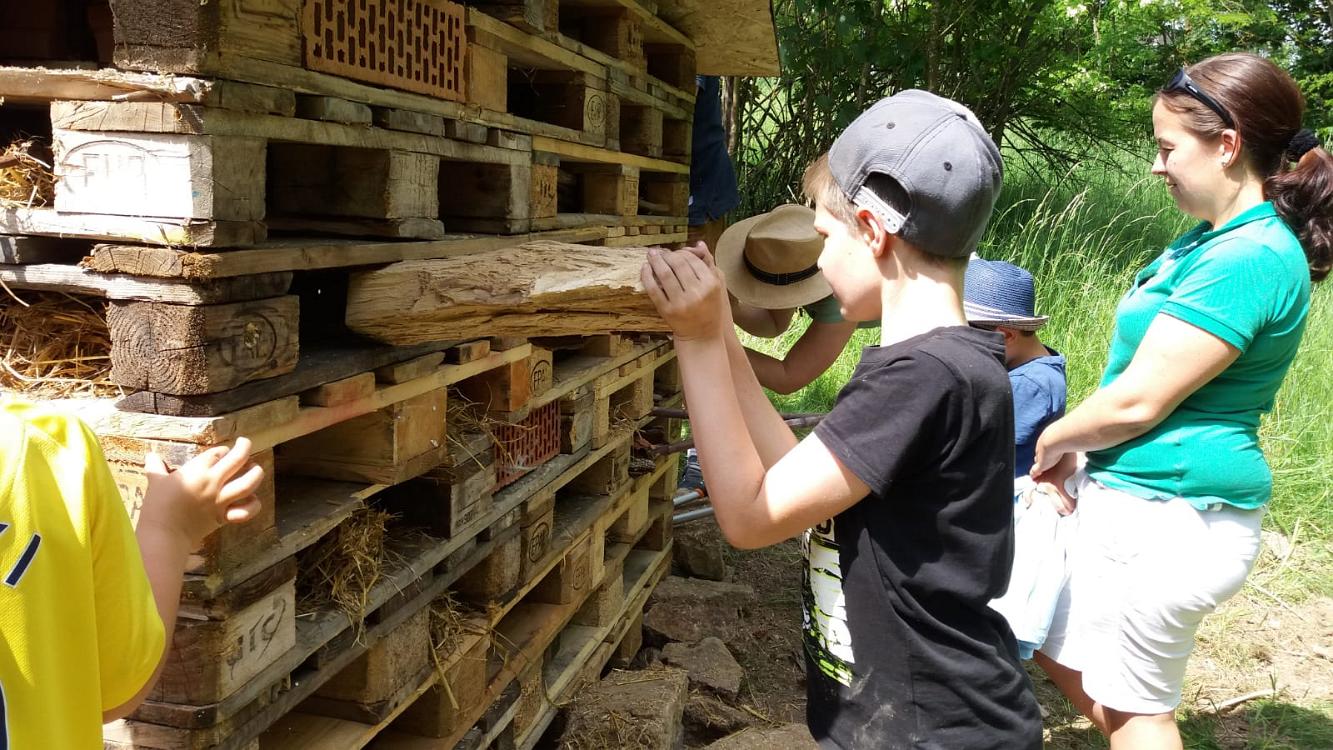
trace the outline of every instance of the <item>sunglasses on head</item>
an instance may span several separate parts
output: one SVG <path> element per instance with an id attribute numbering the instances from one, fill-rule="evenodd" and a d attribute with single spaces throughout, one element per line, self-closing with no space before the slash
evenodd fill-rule
<path id="1" fill-rule="evenodd" d="M 1206 106 L 1218 115 L 1227 127 L 1234 129 L 1235 125 L 1234 121 L 1227 111 L 1215 100 L 1201 89 L 1190 77 L 1184 68 L 1181 68 L 1173 77 L 1169 83 L 1163 88 L 1163 92 L 1184 92 Z"/>

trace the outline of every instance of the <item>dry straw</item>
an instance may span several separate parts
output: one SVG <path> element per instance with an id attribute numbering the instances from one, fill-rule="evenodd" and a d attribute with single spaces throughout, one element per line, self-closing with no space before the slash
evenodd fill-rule
<path id="1" fill-rule="evenodd" d="M 122 392 L 110 379 L 111 363 L 111 341 L 106 319 L 106 303 L 99 300 L 90 300 L 55 292 L 25 292 L 21 298 L 7 289 L 0 290 L 0 332 L 5 344 L 0 366 L 0 389 L 20 393 L 29 398 L 62 398 L 78 396 L 112 397 Z"/>
<path id="2" fill-rule="evenodd" d="M 0 208 L 39 207 L 48 205 L 53 201 L 55 180 L 48 147 L 39 139 L 29 138 L 10 143 L 0 155 Z"/>
<path id="3" fill-rule="evenodd" d="M 297 584 L 299 617 L 332 607 L 343 613 L 353 625 L 358 642 L 363 634 L 365 617 L 369 609 L 371 590 L 381 578 L 389 561 L 386 549 L 386 525 L 393 516 L 389 513 L 371 508 L 363 508 L 354 513 L 334 530 L 301 555 Z"/>

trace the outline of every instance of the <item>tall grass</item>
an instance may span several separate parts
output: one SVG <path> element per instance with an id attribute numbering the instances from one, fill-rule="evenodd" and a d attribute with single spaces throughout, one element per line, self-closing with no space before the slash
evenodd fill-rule
<path id="1" fill-rule="evenodd" d="M 1052 318 L 1040 334 L 1044 342 L 1063 353 L 1068 361 L 1069 403 L 1075 405 L 1097 388 L 1105 362 L 1116 304 L 1139 269 L 1194 222 L 1177 210 L 1159 180 L 1146 175 L 1146 162 L 1137 175 L 1076 167 L 1053 184 L 1021 174 L 1007 175 L 1004 195 L 980 252 L 984 258 L 1009 260 L 1032 271 L 1037 283 L 1037 311 Z M 1333 534 L 1333 346 L 1333 289 L 1317 286 L 1302 349 L 1260 433 L 1276 482 L 1269 525 L 1326 549 Z M 773 396 L 779 408 L 795 411 L 827 411 L 855 366 L 861 347 L 878 343 L 878 329 L 858 331 L 844 353 L 823 377 L 792 396 Z M 747 345 L 771 353 L 783 352 L 798 338 L 808 319 L 776 340 L 747 339 Z M 1299 588 L 1333 593 L 1333 581 L 1325 573 Z"/>

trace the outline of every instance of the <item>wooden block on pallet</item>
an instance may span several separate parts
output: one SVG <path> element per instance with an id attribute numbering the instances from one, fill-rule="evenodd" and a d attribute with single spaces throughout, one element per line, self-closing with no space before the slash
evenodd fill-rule
<path id="1" fill-rule="evenodd" d="M 264 139 L 229 136 L 91 132 L 56 129 L 53 134 L 56 182 L 55 208 L 61 212 L 173 218 L 253 221 L 265 218 L 265 143 Z"/>
<path id="2" fill-rule="evenodd" d="M 647 68 L 643 42 L 643 31 L 641 23 L 628 9 L 620 8 L 607 13 L 600 13 L 583 18 L 583 41 L 594 48 L 622 61 L 634 68 L 641 69 Z"/>
<path id="3" fill-rule="evenodd" d="M 298 118 L 350 124 L 370 125 L 374 119 L 370 106 L 337 97 L 306 94 L 297 94 L 295 113 Z"/>
<path id="4" fill-rule="evenodd" d="M 456 590 L 463 598 L 478 602 L 488 602 L 499 598 L 512 590 L 520 583 L 522 566 L 522 541 L 521 534 L 513 534 L 495 545 L 490 555 L 461 577 L 455 586 Z"/>
<path id="5" fill-rule="evenodd" d="M 464 364 L 481 359 L 489 355 L 491 351 L 491 342 L 487 339 L 480 339 L 456 345 L 445 352 L 446 360 L 451 364 Z"/>
<path id="6" fill-rule="evenodd" d="M 518 677 L 519 693 L 512 724 L 515 736 L 523 736 L 540 716 L 548 702 L 543 678 L 542 659 L 538 657 L 532 659 L 526 670 Z"/>
<path id="7" fill-rule="evenodd" d="M 515 70 L 509 76 L 509 105 L 514 114 L 578 131 L 587 136 L 604 139 L 606 127 L 606 81 L 580 71 L 554 70 Z"/>
<path id="8" fill-rule="evenodd" d="M 613 421 L 623 419 L 639 420 L 649 415 L 653 407 L 653 372 L 647 372 L 640 377 L 612 395 L 610 416 Z"/>
<path id="9" fill-rule="evenodd" d="M 655 371 L 654 378 L 654 392 L 665 397 L 671 397 L 681 393 L 684 389 L 678 361 L 673 357 L 672 359 L 658 366 Z"/>
<path id="10" fill-rule="evenodd" d="M 530 212 L 533 218 L 543 218 L 554 217 L 557 213 L 557 190 L 559 171 L 558 159 L 547 154 L 534 154 L 534 162 L 531 168 L 532 181 L 530 199 Z"/>
<path id="11" fill-rule="evenodd" d="M 602 170 L 585 172 L 581 174 L 583 208 L 585 213 L 606 214 L 621 216 L 631 216 L 637 214 L 638 209 L 640 177 L 638 167 L 618 166 Z"/>
<path id="12" fill-rule="evenodd" d="M 695 52 L 681 45 L 669 44 L 645 44 L 644 49 L 647 60 L 647 69 L 650 75 L 670 85 L 680 89 L 693 90 L 696 71 Z"/>
<path id="13" fill-rule="evenodd" d="M 440 212 L 451 229 L 465 229 L 479 231 L 490 228 L 502 233 L 524 232 L 531 217 L 532 181 L 532 167 L 526 164 L 518 165 L 489 164 L 451 161 L 439 161 L 438 203 Z"/>
<path id="14" fill-rule="evenodd" d="M 525 509 L 520 535 L 522 539 L 522 566 L 520 579 L 526 581 L 530 579 L 535 568 L 546 559 L 550 546 L 554 522 L 554 495 L 546 494 L 529 502 L 529 507 Z"/>
<path id="15" fill-rule="evenodd" d="M 493 451 L 489 451 L 473 460 L 465 461 L 452 468 L 437 467 L 420 477 L 388 490 L 382 495 L 381 506 L 402 518 L 405 523 L 427 529 L 431 534 L 445 538 L 453 538 L 485 516 L 492 507 L 492 491 L 496 481 L 496 469 Z"/>
<path id="16" fill-rule="evenodd" d="M 688 120 L 665 120 L 663 126 L 662 153 L 663 158 L 674 161 L 688 162 L 692 151 L 692 122 Z"/>
<path id="17" fill-rule="evenodd" d="M 650 506 L 650 523 L 648 529 L 636 545 L 637 548 L 653 551 L 661 551 L 670 547 L 673 536 L 673 507 L 670 502 L 662 501 L 651 501 Z"/>
<path id="18" fill-rule="evenodd" d="M 627 630 L 624 636 L 617 644 L 610 664 L 615 668 L 623 669 L 629 666 L 643 645 L 643 614 L 641 610 L 634 614 L 634 620 Z"/>
<path id="19" fill-rule="evenodd" d="M 660 208 L 656 213 L 668 216 L 683 216 L 688 214 L 689 206 L 689 181 L 674 175 L 661 175 L 642 180 L 640 184 L 642 198 Z"/>
<path id="20" fill-rule="evenodd" d="M 561 423 L 561 454 L 573 454 L 589 444 L 593 432 L 594 404 L 593 394 L 584 387 L 560 401 Z"/>
<path id="21" fill-rule="evenodd" d="M 467 93 L 469 103 L 494 112 L 508 112 L 508 60 L 505 54 L 474 43 L 469 43 L 466 63 Z"/>
<path id="22" fill-rule="evenodd" d="M 477 632 L 464 631 L 455 650 L 438 655 L 442 663 L 448 664 L 439 683 L 428 690 L 401 714 L 392 728 L 414 734 L 437 738 L 450 737 L 465 728 L 463 722 L 479 708 L 487 689 L 487 668 L 490 634 L 480 629 L 481 622 L 472 626 Z"/>
<path id="23" fill-rule="evenodd" d="M 269 61 L 297 67 L 301 66 L 301 39 L 298 29 L 301 0 L 253 0 L 216 4 L 141 2 L 137 0 L 110 0 L 115 19 L 116 62 L 119 67 L 187 73 L 217 73 L 225 70 L 222 60 L 224 55 Z"/>
<path id="24" fill-rule="evenodd" d="M 167 654 L 160 679 L 149 695 L 152 700 L 175 704 L 206 705 L 218 702 L 236 691 L 295 646 L 295 565 L 289 561 L 256 576 L 231 591 L 221 600 L 205 603 L 209 610 L 206 620 L 183 616 L 177 620 L 171 651 Z"/>
<path id="25" fill-rule="evenodd" d="M 589 596 L 573 619 L 575 624 L 602 628 L 612 626 L 624 605 L 625 594 L 622 573 L 623 562 L 617 558 L 604 564 L 601 583 L 593 593 Z"/>
<path id="26" fill-rule="evenodd" d="M 548 33 L 557 33 L 559 29 L 559 3 L 555 0 L 486 0 L 482 2 L 470 1 L 469 6 L 477 7 L 490 15 L 538 36 Z"/>
<path id="27" fill-rule="evenodd" d="M 431 666 L 429 621 L 430 609 L 425 607 L 385 635 L 368 650 L 322 685 L 313 697 L 301 703 L 300 711 L 356 721 L 377 722 L 398 706 L 403 689 L 414 683 Z"/>
<path id="28" fill-rule="evenodd" d="M 376 379 L 375 373 L 367 372 L 325 384 L 300 394 L 300 403 L 305 406 L 333 407 L 372 396 L 375 390 Z"/>
<path id="29" fill-rule="evenodd" d="M 471 143 L 482 144 L 487 143 L 489 129 L 483 124 L 467 120 L 452 120 L 446 120 L 446 135 L 450 138 Z"/>
<path id="30" fill-rule="evenodd" d="M 606 537 L 610 541 L 621 543 L 633 543 L 639 539 L 647 528 L 649 521 L 650 493 L 651 487 L 646 485 L 632 493 L 624 513 L 611 524 L 607 531 Z"/>
<path id="31" fill-rule="evenodd" d="M 107 314 L 112 344 L 112 382 L 132 388 L 179 395 L 194 395 L 224 391 L 253 380 L 284 374 L 295 369 L 298 356 L 299 300 L 294 294 L 261 300 L 213 305 L 184 306 L 152 302 L 110 301 Z"/>
<path id="32" fill-rule="evenodd" d="M 594 548 L 592 531 L 588 531 L 579 536 L 567 550 L 561 560 L 549 574 L 532 590 L 530 597 L 532 601 L 553 604 L 568 604 L 584 593 L 590 590 L 600 572 L 602 562 L 600 552 L 595 563 L 592 559 Z"/>
<path id="33" fill-rule="evenodd" d="M 538 396 L 549 390 L 553 381 L 552 354 L 550 350 L 535 348 L 530 356 L 497 368 L 462 382 L 459 387 L 464 396 L 481 405 L 484 410 L 495 412 L 514 412 L 523 408 L 533 396 Z"/>
<path id="34" fill-rule="evenodd" d="M 273 143 L 269 149 L 269 191 L 271 212 L 276 215 L 298 215 L 331 216 L 376 219 L 435 219 L 440 215 L 437 194 L 441 160 L 436 156 L 399 150 L 349 148 L 303 143 Z"/>
<path id="35" fill-rule="evenodd" d="M 620 113 L 620 135 L 621 151 L 656 158 L 663 156 L 664 123 L 662 111 L 656 107 L 646 106 L 638 106 L 622 103 Z"/>
<path id="36" fill-rule="evenodd" d="M 447 389 L 441 387 L 280 445 L 278 449 L 279 463 L 284 472 L 324 478 L 394 484 L 419 475 L 441 463 L 448 450 L 446 438 Z"/>
<path id="37" fill-rule="evenodd" d="M 568 483 L 563 491 L 571 494 L 612 495 L 622 488 L 629 480 L 630 447 L 628 442 L 618 446 Z"/>

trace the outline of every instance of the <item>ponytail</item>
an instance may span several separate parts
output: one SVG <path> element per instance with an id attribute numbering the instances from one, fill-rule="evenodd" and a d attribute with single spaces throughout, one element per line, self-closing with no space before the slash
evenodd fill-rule
<path id="1" fill-rule="evenodd" d="M 1333 156 L 1323 147 L 1315 145 L 1302 154 L 1293 169 L 1278 172 L 1267 178 L 1264 187 L 1266 197 L 1272 201 L 1279 216 L 1284 219 L 1296 234 L 1306 254 L 1312 281 L 1319 282 L 1327 277 L 1333 264 Z"/>

